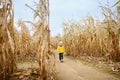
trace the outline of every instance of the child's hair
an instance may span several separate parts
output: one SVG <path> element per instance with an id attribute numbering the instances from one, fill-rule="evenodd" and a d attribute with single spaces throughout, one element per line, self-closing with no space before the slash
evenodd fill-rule
<path id="1" fill-rule="evenodd" d="M 62 46 L 63 44 L 63 42 L 61 40 L 59 43 L 59 46 Z"/>

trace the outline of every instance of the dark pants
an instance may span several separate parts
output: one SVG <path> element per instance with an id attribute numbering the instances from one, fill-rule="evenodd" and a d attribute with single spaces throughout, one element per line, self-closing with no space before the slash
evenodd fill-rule
<path id="1" fill-rule="evenodd" d="M 59 60 L 63 59 L 63 53 L 59 53 Z"/>

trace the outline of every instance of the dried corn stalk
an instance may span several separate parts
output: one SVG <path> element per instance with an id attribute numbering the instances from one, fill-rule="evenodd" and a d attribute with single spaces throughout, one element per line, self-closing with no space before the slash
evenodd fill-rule
<path id="1" fill-rule="evenodd" d="M 30 32 L 27 27 L 23 21 L 24 20 L 18 20 L 18 24 L 21 28 L 21 31 L 19 37 L 20 35 L 20 45 L 19 43 L 20 47 L 20 52 L 18 56 L 21 56 L 19 57 L 22 61 L 24 58 L 24 60 L 29 57 L 30 53 L 29 50 L 30 52 L 30 45 L 31 39 Z"/>
<path id="2" fill-rule="evenodd" d="M 40 80 L 51 80 L 55 79 L 53 77 L 54 73 L 54 69 L 55 65 L 54 64 L 54 60 L 50 52 L 50 37 L 49 22 L 49 0 L 40 0 L 39 3 L 38 5 L 37 3 L 37 10 L 35 10 L 28 5 L 26 3 L 26 6 L 33 10 L 35 12 L 34 17 L 34 18 L 39 17 L 38 23 L 37 30 L 34 35 L 37 39 L 35 43 L 37 43 L 38 47 L 37 45 L 37 49 L 36 52 L 39 63 L 40 69 Z M 37 34 L 39 35 L 36 35 Z"/>
<path id="3" fill-rule="evenodd" d="M 104 57 L 105 60 L 107 58 L 109 60 L 115 61 L 119 60 L 120 53 L 119 52 L 120 47 L 119 46 L 119 22 L 115 21 L 118 19 L 114 18 L 113 19 L 114 15 L 110 10 L 105 10 L 110 8 L 107 8 L 101 7 L 104 9 L 103 12 L 108 12 L 103 14 L 105 15 L 105 21 L 98 21 L 100 20 L 94 21 L 94 19 L 93 18 L 89 16 L 81 21 L 80 22 L 76 22 L 72 20 L 67 21 L 69 22 L 64 22 L 63 26 L 64 34 L 63 39 L 64 37 L 64 42 L 67 54 L 76 57 L 83 56 L 98 57 Z M 110 15 L 107 15 L 108 14 Z"/>
<path id="4" fill-rule="evenodd" d="M 12 0 L 1 0 L 0 5 L 1 3 L 0 7 L 1 5 L 0 12 L 0 77 L 2 80 L 6 80 L 7 76 L 12 73 L 13 73 L 16 68 L 16 59 L 15 48 L 16 50 L 15 45 L 15 34 L 14 36 L 15 32 L 14 25 L 13 26 L 14 20 L 14 15 L 12 7 Z"/>

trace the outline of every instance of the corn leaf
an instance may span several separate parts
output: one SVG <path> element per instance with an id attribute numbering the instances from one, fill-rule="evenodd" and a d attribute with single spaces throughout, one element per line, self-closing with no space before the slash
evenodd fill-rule
<path id="1" fill-rule="evenodd" d="M 112 6 L 115 6 L 119 4 L 120 2 L 120 0 L 119 0 Z"/>

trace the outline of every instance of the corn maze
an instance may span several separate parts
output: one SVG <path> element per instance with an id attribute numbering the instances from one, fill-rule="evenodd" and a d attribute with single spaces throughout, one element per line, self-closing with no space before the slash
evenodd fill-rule
<path id="1" fill-rule="evenodd" d="M 63 30 L 63 35 L 58 34 L 57 36 L 53 37 L 50 36 L 50 27 L 49 29 L 50 23 L 50 19 L 49 0 L 39 0 L 39 3 L 35 4 L 36 8 L 35 9 L 30 6 L 28 5 L 30 4 L 25 4 L 25 5 L 28 9 L 32 10 L 34 14 L 34 18 L 37 18 L 37 22 L 34 23 L 29 21 L 25 21 L 22 19 L 17 20 L 17 24 L 21 29 L 19 32 L 14 24 L 14 15 L 13 0 L 0 0 L 0 80 L 8 80 L 12 76 L 18 76 L 19 79 L 15 79 L 18 80 L 55 80 L 55 72 L 56 74 L 55 65 L 55 49 L 57 48 L 59 41 L 63 41 L 65 47 L 65 51 L 66 55 L 72 56 L 75 58 L 79 58 L 83 56 L 85 57 L 101 59 L 106 62 L 110 61 L 115 62 L 119 62 L 120 60 L 120 23 L 119 16 L 120 18 L 120 14 L 119 10 L 117 15 L 107 6 L 100 6 L 104 17 L 104 20 L 95 20 L 92 16 L 88 16 L 85 18 L 79 21 L 69 20 L 65 22 L 62 24 Z M 21 62 L 25 62 L 27 61 L 31 61 L 31 62 L 35 61 L 38 65 L 38 68 L 32 68 L 26 69 L 26 72 L 18 72 L 18 64 Z M 30 32 L 26 23 L 31 25 L 35 28 L 34 33 L 31 37 Z M 25 78 L 25 77 L 30 75 L 30 76 L 34 75 L 38 77 L 34 79 Z"/>

